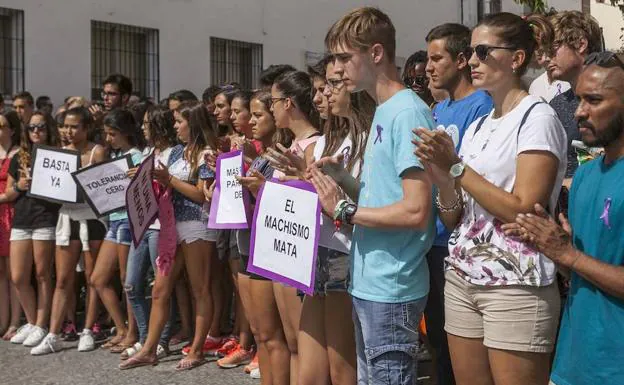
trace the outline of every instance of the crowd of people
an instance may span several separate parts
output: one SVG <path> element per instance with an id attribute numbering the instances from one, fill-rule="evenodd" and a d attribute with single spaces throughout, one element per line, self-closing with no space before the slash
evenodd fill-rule
<path id="1" fill-rule="evenodd" d="M 98 345 L 120 355 L 119 370 L 158 364 L 172 345 L 187 342 L 176 370 L 194 369 L 212 358 L 221 369 L 241 367 L 264 384 L 416 384 L 419 344 L 425 341 L 434 360 L 436 384 L 557 385 L 624 384 L 624 372 L 619 358 L 624 345 L 624 64 L 615 53 L 603 51 L 600 27 L 591 16 L 574 11 L 524 17 L 508 13 L 489 14 L 473 29 L 450 23 L 434 27 L 424 39 L 428 49 L 410 56 L 401 75 L 397 72 L 395 29 L 389 17 L 377 8 L 365 7 L 353 10 L 332 25 L 325 38 L 327 57 L 304 72 L 287 65 L 273 65 L 263 72 L 259 90 L 244 90 L 236 83 L 208 87 L 200 100 L 189 90 L 176 91 L 158 104 L 132 97 L 132 82 L 124 75 L 112 75 L 103 82 L 102 103 L 71 96 L 54 113 L 49 99 L 22 92 L 13 97 L 13 108 L 0 114 L 0 330 L 5 340 L 28 347 L 35 357 L 59 352 L 65 341 L 78 341 L 79 352 L 94 351 Z M 245 157 L 245 175 L 238 178 L 254 201 L 266 180 L 305 180 L 314 186 L 322 209 L 313 294 L 304 294 L 287 285 L 248 271 L 251 231 L 208 229 L 208 208 L 213 197 L 217 156 L 238 149 Z M 79 152 L 82 168 L 129 154 L 134 165 L 127 174 L 131 179 L 142 162 L 155 154 L 154 185 L 161 214 L 135 246 L 125 210 L 99 218 L 87 203 L 59 204 L 29 195 L 33 146 L 42 144 Z M 528 87 L 522 80 L 528 68 L 537 64 L 546 71 Z M 158 262 L 167 255 L 172 264 Z"/>

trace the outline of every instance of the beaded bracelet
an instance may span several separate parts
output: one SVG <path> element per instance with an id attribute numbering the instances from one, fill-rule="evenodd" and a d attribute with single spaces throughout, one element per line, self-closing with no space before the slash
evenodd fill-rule
<path id="1" fill-rule="evenodd" d="M 440 211 L 441 212 L 446 213 L 455 211 L 462 207 L 462 199 L 460 195 L 460 193 L 459 195 L 455 189 L 456 200 L 449 206 L 445 206 L 441 203 L 440 199 L 440 195 L 438 191 L 435 202 L 437 207 Z"/>

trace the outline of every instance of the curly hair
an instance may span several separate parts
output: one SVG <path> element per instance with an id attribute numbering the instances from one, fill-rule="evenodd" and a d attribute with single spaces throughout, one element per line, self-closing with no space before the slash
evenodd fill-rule
<path id="1" fill-rule="evenodd" d="M 174 127 L 175 121 L 173 112 L 166 107 L 156 105 L 152 105 L 147 110 L 147 116 L 149 123 L 148 129 L 153 146 L 160 147 L 177 144 L 177 135 Z"/>
<path id="2" fill-rule="evenodd" d="M 554 44 L 564 44 L 574 49 L 578 49 L 582 40 L 585 39 L 587 42 L 587 54 L 601 51 L 603 46 L 602 39 L 602 33 L 599 25 L 595 18 L 590 15 L 577 11 L 566 11 L 557 13 L 550 17 L 550 21 L 554 30 Z"/>

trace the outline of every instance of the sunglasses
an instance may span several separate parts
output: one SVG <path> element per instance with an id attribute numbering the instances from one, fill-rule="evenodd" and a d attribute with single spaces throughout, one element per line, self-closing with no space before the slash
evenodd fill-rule
<path id="1" fill-rule="evenodd" d="M 471 57 L 474 52 L 480 61 L 485 61 L 490 54 L 491 51 L 499 49 L 513 51 L 517 48 L 513 47 L 493 46 L 482 44 L 476 45 L 478 46 L 468 48 L 468 52 Z"/>
<path id="2" fill-rule="evenodd" d="M 44 131 L 47 129 L 47 125 L 45 123 L 42 123 L 38 124 L 30 124 L 26 126 L 28 130 L 32 132 L 39 131 Z"/>
<path id="3" fill-rule="evenodd" d="M 624 63 L 615 53 L 607 51 L 603 52 L 596 52 L 589 54 L 585 60 L 584 65 L 590 65 L 595 64 L 602 67 L 608 67 L 618 66 L 624 70 Z"/>
<path id="4" fill-rule="evenodd" d="M 420 76 L 411 77 L 407 77 L 403 78 L 403 82 L 405 86 L 409 88 L 417 86 L 423 87 L 427 84 L 428 80 L 427 76 L 425 75 L 418 75 Z"/>

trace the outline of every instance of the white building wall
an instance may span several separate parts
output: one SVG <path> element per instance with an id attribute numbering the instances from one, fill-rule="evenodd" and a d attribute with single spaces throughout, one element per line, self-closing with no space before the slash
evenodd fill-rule
<path id="1" fill-rule="evenodd" d="M 599 3 L 595 0 L 591 0 L 590 7 L 591 14 L 596 18 L 602 29 L 605 42 L 605 46 L 607 50 L 617 51 L 622 49 L 624 45 L 624 41 L 620 37 L 624 32 L 621 28 L 624 28 L 624 17 L 617 6 L 612 6 L 608 0 L 604 3 Z"/>
<path id="2" fill-rule="evenodd" d="M 174 90 L 187 88 L 199 95 L 210 82 L 210 36 L 263 44 L 264 66 L 279 63 L 288 63 L 304 69 L 304 51 L 322 52 L 325 33 L 332 23 L 349 10 L 366 3 L 354 0 L 160 0 L 0 0 L 0 6 L 23 10 L 25 22 L 25 86 L 36 95 L 46 94 L 51 96 L 56 106 L 68 95 L 90 96 L 91 56 L 91 19 L 158 29 L 160 40 L 160 98 L 164 97 Z M 376 4 L 391 16 L 397 30 L 397 56 L 405 58 L 416 50 L 425 48 L 424 37 L 430 28 L 444 22 L 456 22 L 460 20 L 460 0 L 427 0 L 409 1 L 387 0 Z"/>

